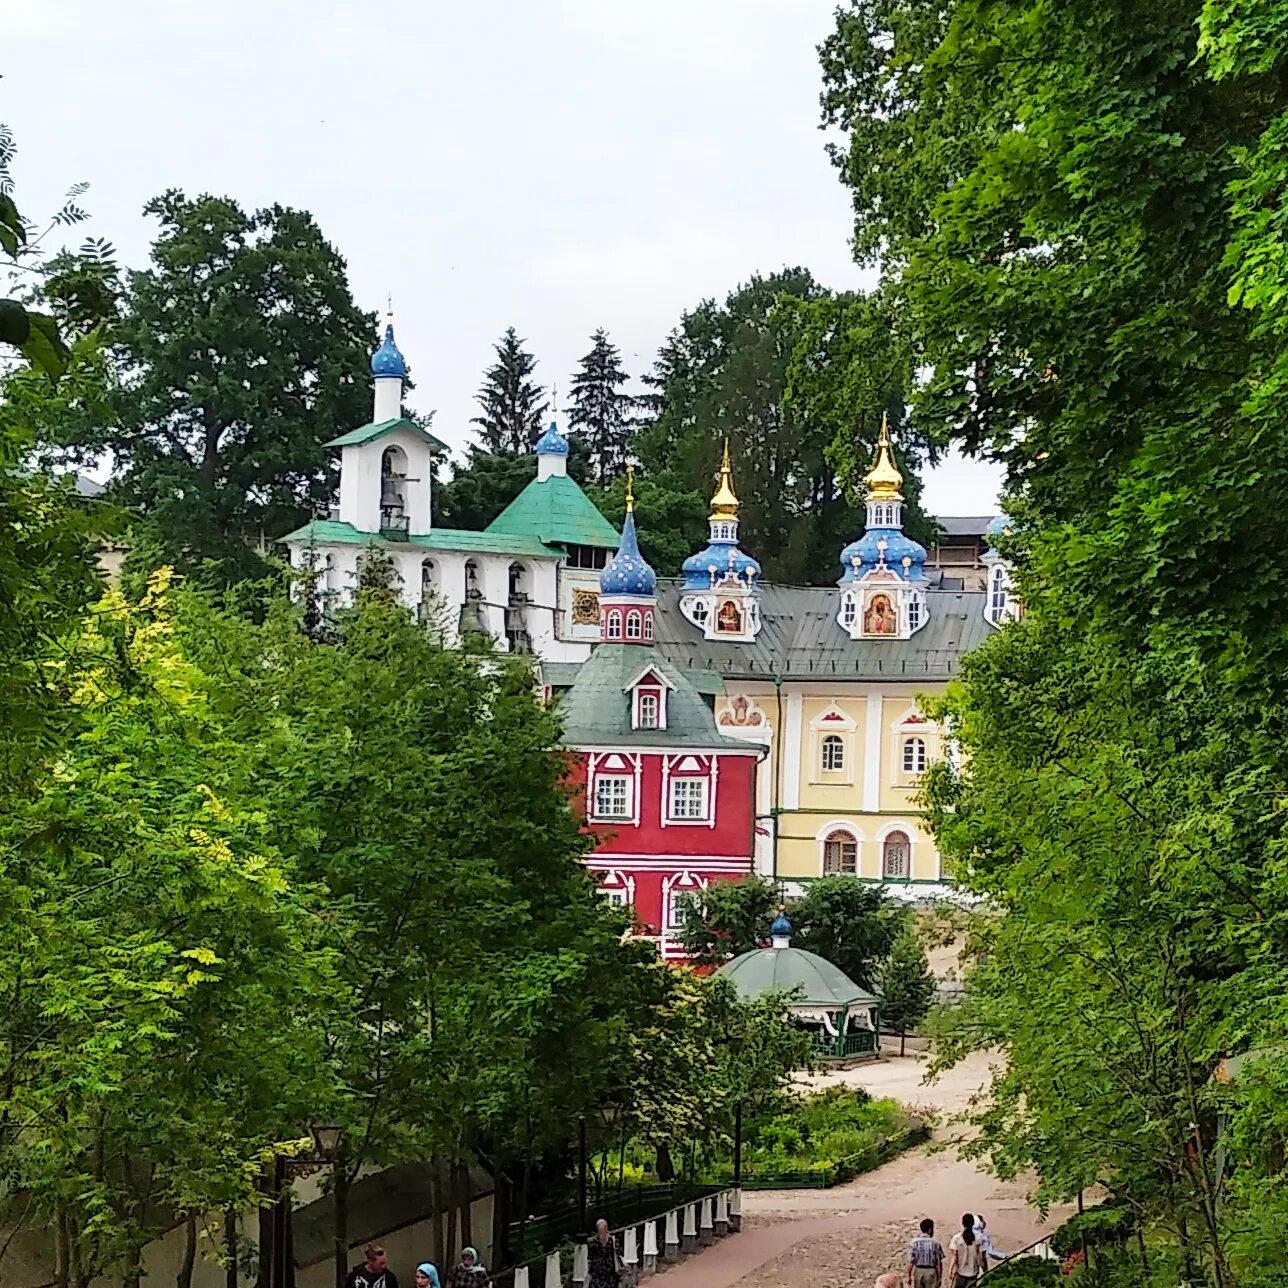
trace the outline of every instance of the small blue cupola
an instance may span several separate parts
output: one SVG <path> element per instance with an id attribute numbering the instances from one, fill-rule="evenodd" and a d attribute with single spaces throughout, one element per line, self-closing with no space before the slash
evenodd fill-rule
<path id="1" fill-rule="evenodd" d="M 538 440 L 534 449 L 537 457 L 537 481 L 544 481 L 548 478 L 567 475 L 567 460 L 570 449 L 569 441 L 560 431 L 556 422 L 552 421 Z"/>
<path id="2" fill-rule="evenodd" d="M 774 948 L 786 948 L 790 947 L 793 926 L 784 911 L 780 910 L 770 927 L 771 940 Z"/>
<path id="3" fill-rule="evenodd" d="M 395 342 L 393 325 L 391 318 L 386 324 L 383 341 L 371 357 L 371 370 L 374 377 L 392 377 L 405 380 L 407 373 L 406 363 Z"/>
<path id="4" fill-rule="evenodd" d="M 887 417 L 883 413 L 875 463 L 865 478 L 867 520 L 865 533 L 841 551 L 840 602 L 836 620 L 853 639 L 886 637 L 906 640 L 926 624 L 928 607 L 925 592 L 929 581 L 925 569 L 927 553 L 924 547 L 903 532 L 902 476 L 894 460 Z"/>
<path id="5" fill-rule="evenodd" d="M 626 514 L 617 551 L 602 570 L 599 575 L 601 636 L 605 641 L 652 644 L 654 638 L 657 576 L 640 552 L 633 508 L 633 470 L 628 468 L 626 498 Z"/>
<path id="6" fill-rule="evenodd" d="M 686 559 L 682 566 L 681 613 L 710 639 L 724 639 L 733 642 L 751 642 L 760 629 L 759 595 L 762 570 L 758 562 L 739 548 L 739 503 L 732 486 L 729 445 L 726 439 L 717 489 L 712 498 L 709 519 L 709 543 L 704 549 Z"/>

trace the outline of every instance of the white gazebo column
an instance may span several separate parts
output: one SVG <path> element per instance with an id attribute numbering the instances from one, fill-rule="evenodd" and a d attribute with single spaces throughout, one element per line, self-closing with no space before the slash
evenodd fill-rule
<path id="1" fill-rule="evenodd" d="M 729 1191 L 729 1221 L 731 1231 L 737 1233 L 741 1228 L 741 1189 L 736 1187 Z"/>
<path id="2" fill-rule="evenodd" d="M 627 1271 L 627 1283 L 634 1283 L 638 1277 L 639 1256 L 638 1247 L 638 1228 L 632 1225 L 623 1232 L 623 1242 L 622 1259 Z"/>
<path id="3" fill-rule="evenodd" d="M 573 1284 L 585 1284 L 589 1277 L 588 1272 L 588 1250 L 585 1242 L 578 1242 L 574 1248 L 573 1265 L 571 1279 Z"/>

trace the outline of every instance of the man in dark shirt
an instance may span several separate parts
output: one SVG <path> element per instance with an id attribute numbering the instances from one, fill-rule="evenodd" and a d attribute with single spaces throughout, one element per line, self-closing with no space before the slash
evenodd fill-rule
<path id="1" fill-rule="evenodd" d="M 351 1270 L 346 1280 L 346 1288 L 398 1288 L 398 1281 L 396 1276 L 388 1267 L 386 1252 L 382 1245 L 373 1243 L 366 1246 L 364 1253 L 365 1261 Z"/>
<path id="2" fill-rule="evenodd" d="M 920 1234 L 910 1242 L 907 1254 L 908 1262 L 907 1279 L 912 1288 L 941 1288 L 944 1254 L 942 1246 L 934 1237 L 934 1221 L 928 1218 L 920 1222 Z"/>

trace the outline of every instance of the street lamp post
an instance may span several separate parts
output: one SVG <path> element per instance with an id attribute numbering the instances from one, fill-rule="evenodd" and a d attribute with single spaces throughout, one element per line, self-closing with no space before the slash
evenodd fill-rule
<path id="1" fill-rule="evenodd" d="M 273 1188 L 275 1200 L 270 1227 L 271 1247 L 269 1288 L 295 1288 L 292 1206 L 287 1180 L 289 1171 L 328 1163 L 332 1166 L 336 1208 L 335 1235 L 336 1239 L 335 1256 L 337 1288 L 342 1288 L 347 1274 L 347 1186 L 341 1186 L 343 1128 L 331 1125 L 313 1125 L 310 1129 L 316 1153 L 312 1158 L 288 1158 L 279 1154 L 274 1161 Z"/>

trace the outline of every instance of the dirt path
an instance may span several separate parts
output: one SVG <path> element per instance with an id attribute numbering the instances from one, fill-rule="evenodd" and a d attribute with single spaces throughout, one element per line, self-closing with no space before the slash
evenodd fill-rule
<path id="1" fill-rule="evenodd" d="M 878 1272 L 901 1268 L 903 1250 L 919 1219 L 933 1217 L 945 1246 L 963 1211 L 985 1214 L 995 1243 L 1005 1252 L 1030 1244 L 1068 1215 L 1056 1210 L 1044 1225 L 1025 1197 L 1027 1185 L 1002 1183 L 957 1157 L 955 1150 L 931 1144 L 906 1154 L 848 1184 L 831 1189 L 747 1192 L 743 1200 L 743 1233 L 664 1273 L 666 1288 L 792 1288 L 807 1282 L 811 1288 L 869 1288 Z M 896 1095 L 902 1100 L 951 1112 L 961 1108 L 987 1078 L 987 1061 L 979 1056 L 955 1070 L 944 1083 L 928 1087 L 920 1081 L 922 1066 L 916 1061 L 889 1061 L 825 1078 L 865 1086 L 876 1095 Z"/>

